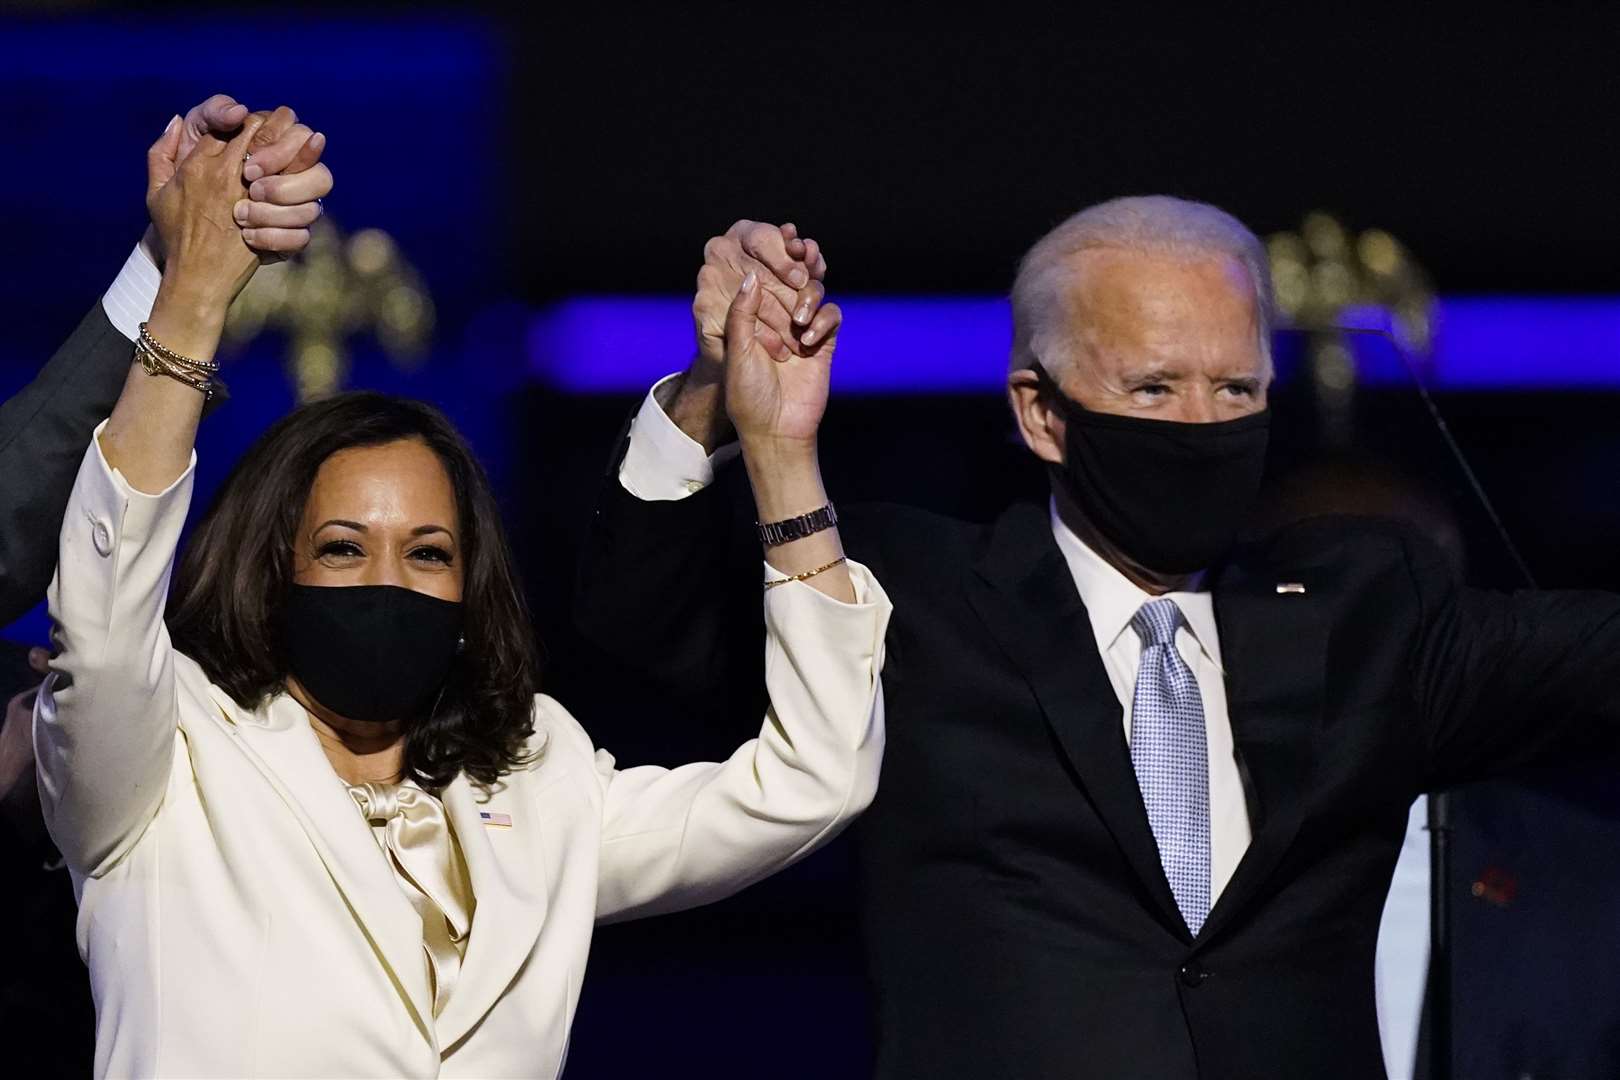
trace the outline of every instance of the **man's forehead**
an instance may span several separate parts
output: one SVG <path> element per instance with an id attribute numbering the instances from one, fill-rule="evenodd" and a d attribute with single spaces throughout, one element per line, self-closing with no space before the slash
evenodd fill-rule
<path id="1" fill-rule="evenodd" d="M 1253 306 L 1255 289 L 1241 260 L 1227 253 L 1199 251 L 1171 252 L 1140 251 L 1116 248 L 1089 248 L 1075 253 L 1068 261 L 1068 287 L 1065 291 L 1071 303 L 1087 305 L 1100 303 L 1121 304 L 1149 309 L 1163 306 L 1190 293 L 1225 293 L 1231 302 Z"/>

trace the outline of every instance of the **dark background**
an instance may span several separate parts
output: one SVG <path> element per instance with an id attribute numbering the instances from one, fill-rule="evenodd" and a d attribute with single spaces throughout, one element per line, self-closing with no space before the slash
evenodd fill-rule
<path id="1" fill-rule="evenodd" d="M 686 293 L 708 237 L 739 217 L 794 221 L 826 246 L 833 294 L 1003 294 L 1022 250 L 1069 212 L 1111 195 L 1164 191 L 1220 203 L 1264 235 L 1325 207 L 1356 227 L 1387 227 L 1417 255 L 1443 295 L 1620 294 L 1620 216 L 1614 148 L 1620 14 L 1606 7 L 1474 6 L 1454 12 L 1329 6 L 1241 17 L 1145 6 L 1125 16 L 1097 6 L 851 7 L 778 4 L 520 14 L 487 4 L 208 6 L 162 3 L 0 6 L 1 310 L 0 385 L 21 386 L 112 278 L 143 227 L 143 152 L 171 114 L 223 89 L 260 108 L 285 100 L 330 137 L 335 221 L 387 228 L 426 278 L 441 320 L 427 365 L 402 373 L 360 338 L 352 382 L 435 399 L 468 431 L 499 483 L 551 660 L 549 688 L 626 764 L 724 755 L 745 732 L 723 706 L 670 700 L 606 664 L 572 633 L 572 568 L 611 444 L 639 394 L 568 395 L 535 379 L 523 356 L 526 326 L 545 305 L 576 294 Z M 575 1029 L 569 1075 L 860 1076 L 870 1046 L 847 851 L 839 843 L 786 874 L 707 910 L 601 931 Z M 1611 388 L 1439 394 L 1440 405 L 1543 584 L 1617 586 L 1620 331 Z M 1044 483 L 1012 443 L 1004 406 L 995 395 L 937 395 L 920 386 L 911 394 L 835 400 L 824 438 L 829 487 L 837 500 L 900 499 L 981 518 Z M 1510 585 L 1512 567 L 1409 390 L 1362 394 L 1356 441 L 1417 477 L 1463 520 L 1478 577 Z M 203 498 L 242 447 L 294 401 L 274 335 L 234 357 L 232 402 L 208 423 L 199 450 Z M 37 613 L 10 634 L 38 641 L 45 625 Z M 1293 414 L 1308 446 L 1313 414 L 1301 398 Z M 1459 867 L 1458 903 L 1469 904 L 1473 867 Z"/>

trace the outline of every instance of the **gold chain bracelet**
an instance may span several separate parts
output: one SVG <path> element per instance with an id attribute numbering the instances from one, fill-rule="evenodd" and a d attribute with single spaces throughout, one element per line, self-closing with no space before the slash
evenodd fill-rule
<path id="1" fill-rule="evenodd" d="M 847 556 L 841 556 L 835 560 L 815 569 L 799 574 L 765 582 L 763 587 L 767 590 L 793 582 L 802 582 L 833 568 L 847 561 Z"/>

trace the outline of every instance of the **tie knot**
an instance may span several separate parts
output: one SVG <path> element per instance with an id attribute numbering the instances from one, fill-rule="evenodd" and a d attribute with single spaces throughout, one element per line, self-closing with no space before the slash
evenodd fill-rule
<path id="1" fill-rule="evenodd" d="M 384 823 L 398 816 L 406 814 L 416 803 L 416 788 L 401 784 L 382 784 L 370 782 L 348 786 L 349 794 L 368 822 Z"/>
<path id="2" fill-rule="evenodd" d="M 1173 644 L 1177 629 L 1184 623 L 1184 616 L 1178 605 L 1172 599 L 1162 598 L 1145 603 L 1132 618 L 1131 625 L 1141 638 L 1145 647 Z"/>

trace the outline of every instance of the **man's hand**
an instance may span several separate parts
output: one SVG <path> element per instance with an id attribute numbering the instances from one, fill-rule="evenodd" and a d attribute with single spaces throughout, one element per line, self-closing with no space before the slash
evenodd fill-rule
<path id="1" fill-rule="evenodd" d="M 10 699 L 0 720 L 0 805 L 6 804 L 14 794 L 26 787 L 23 782 L 33 767 L 32 720 L 33 703 L 38 689 L 37 685 L 18 693 Z M 42 676 L 48 673 L 49 654 L 44 649 L 36 647 L 29 651 L 29 666 Z"/>
<path id="2" fill-rule="evenodd" d="M 279 261 L 304 249 L 310 241 L 309 225 L 321 215 L 320 199 L 332 190 L 331 172 L 320 162 L 326 139 L 299 122 L 292 109 L 283 106 L 271 113 L 259 114 L 265 120 L 249 144 L 242 179 L 251 185 L 234 210 L 245 241 L 259 253 L 261 263 Z M 226 139 L 239 130 L 249 115 L 248 108 L 225 94 L 216 94 L 190 110 L 180 122 L 178 138 L 172 141 L 172 154 L 159 162 L 148 161 L 152 177 L 161 188 L 204 139 Z M 160 267 L 167 257 L 155 229 L 149 229 L 143 242 Z"/>
<path id="3" fill-rule="evenodd" d="M 705 264 L 699 272 L 692 310 L 698 342 L 698 354 L 664 403 L 673 422 L 711 453 L 733 434 L 724 403 L 726 317 L 745 275 L 756 272 L 763 289 L 759 316 L 797 355 L 806 355 L 829 330 L 826 322 L 817 323 L 825 293 L 822 284 L 827 266 L 817 241 L 800 237 L 794 224 L 775 226 L 743 219 L 705 245 Z"/>
<path id="4" fill-rule="evenodd" d="M 260 253 L 261 262 L 281 261 L 303 250 L 311 239 L 310 227 L 323 213 L 321 200 L 333 190 L 332 172 L 320 161 L 327 137 L 298 122 L 295 112 L 284 105 L 270 114 L 250 145 L 249 156 L 243 168 L 243 180 L 249 184 L 248 197 L 237 202 L 233 215 L 248 245 Z"/>

